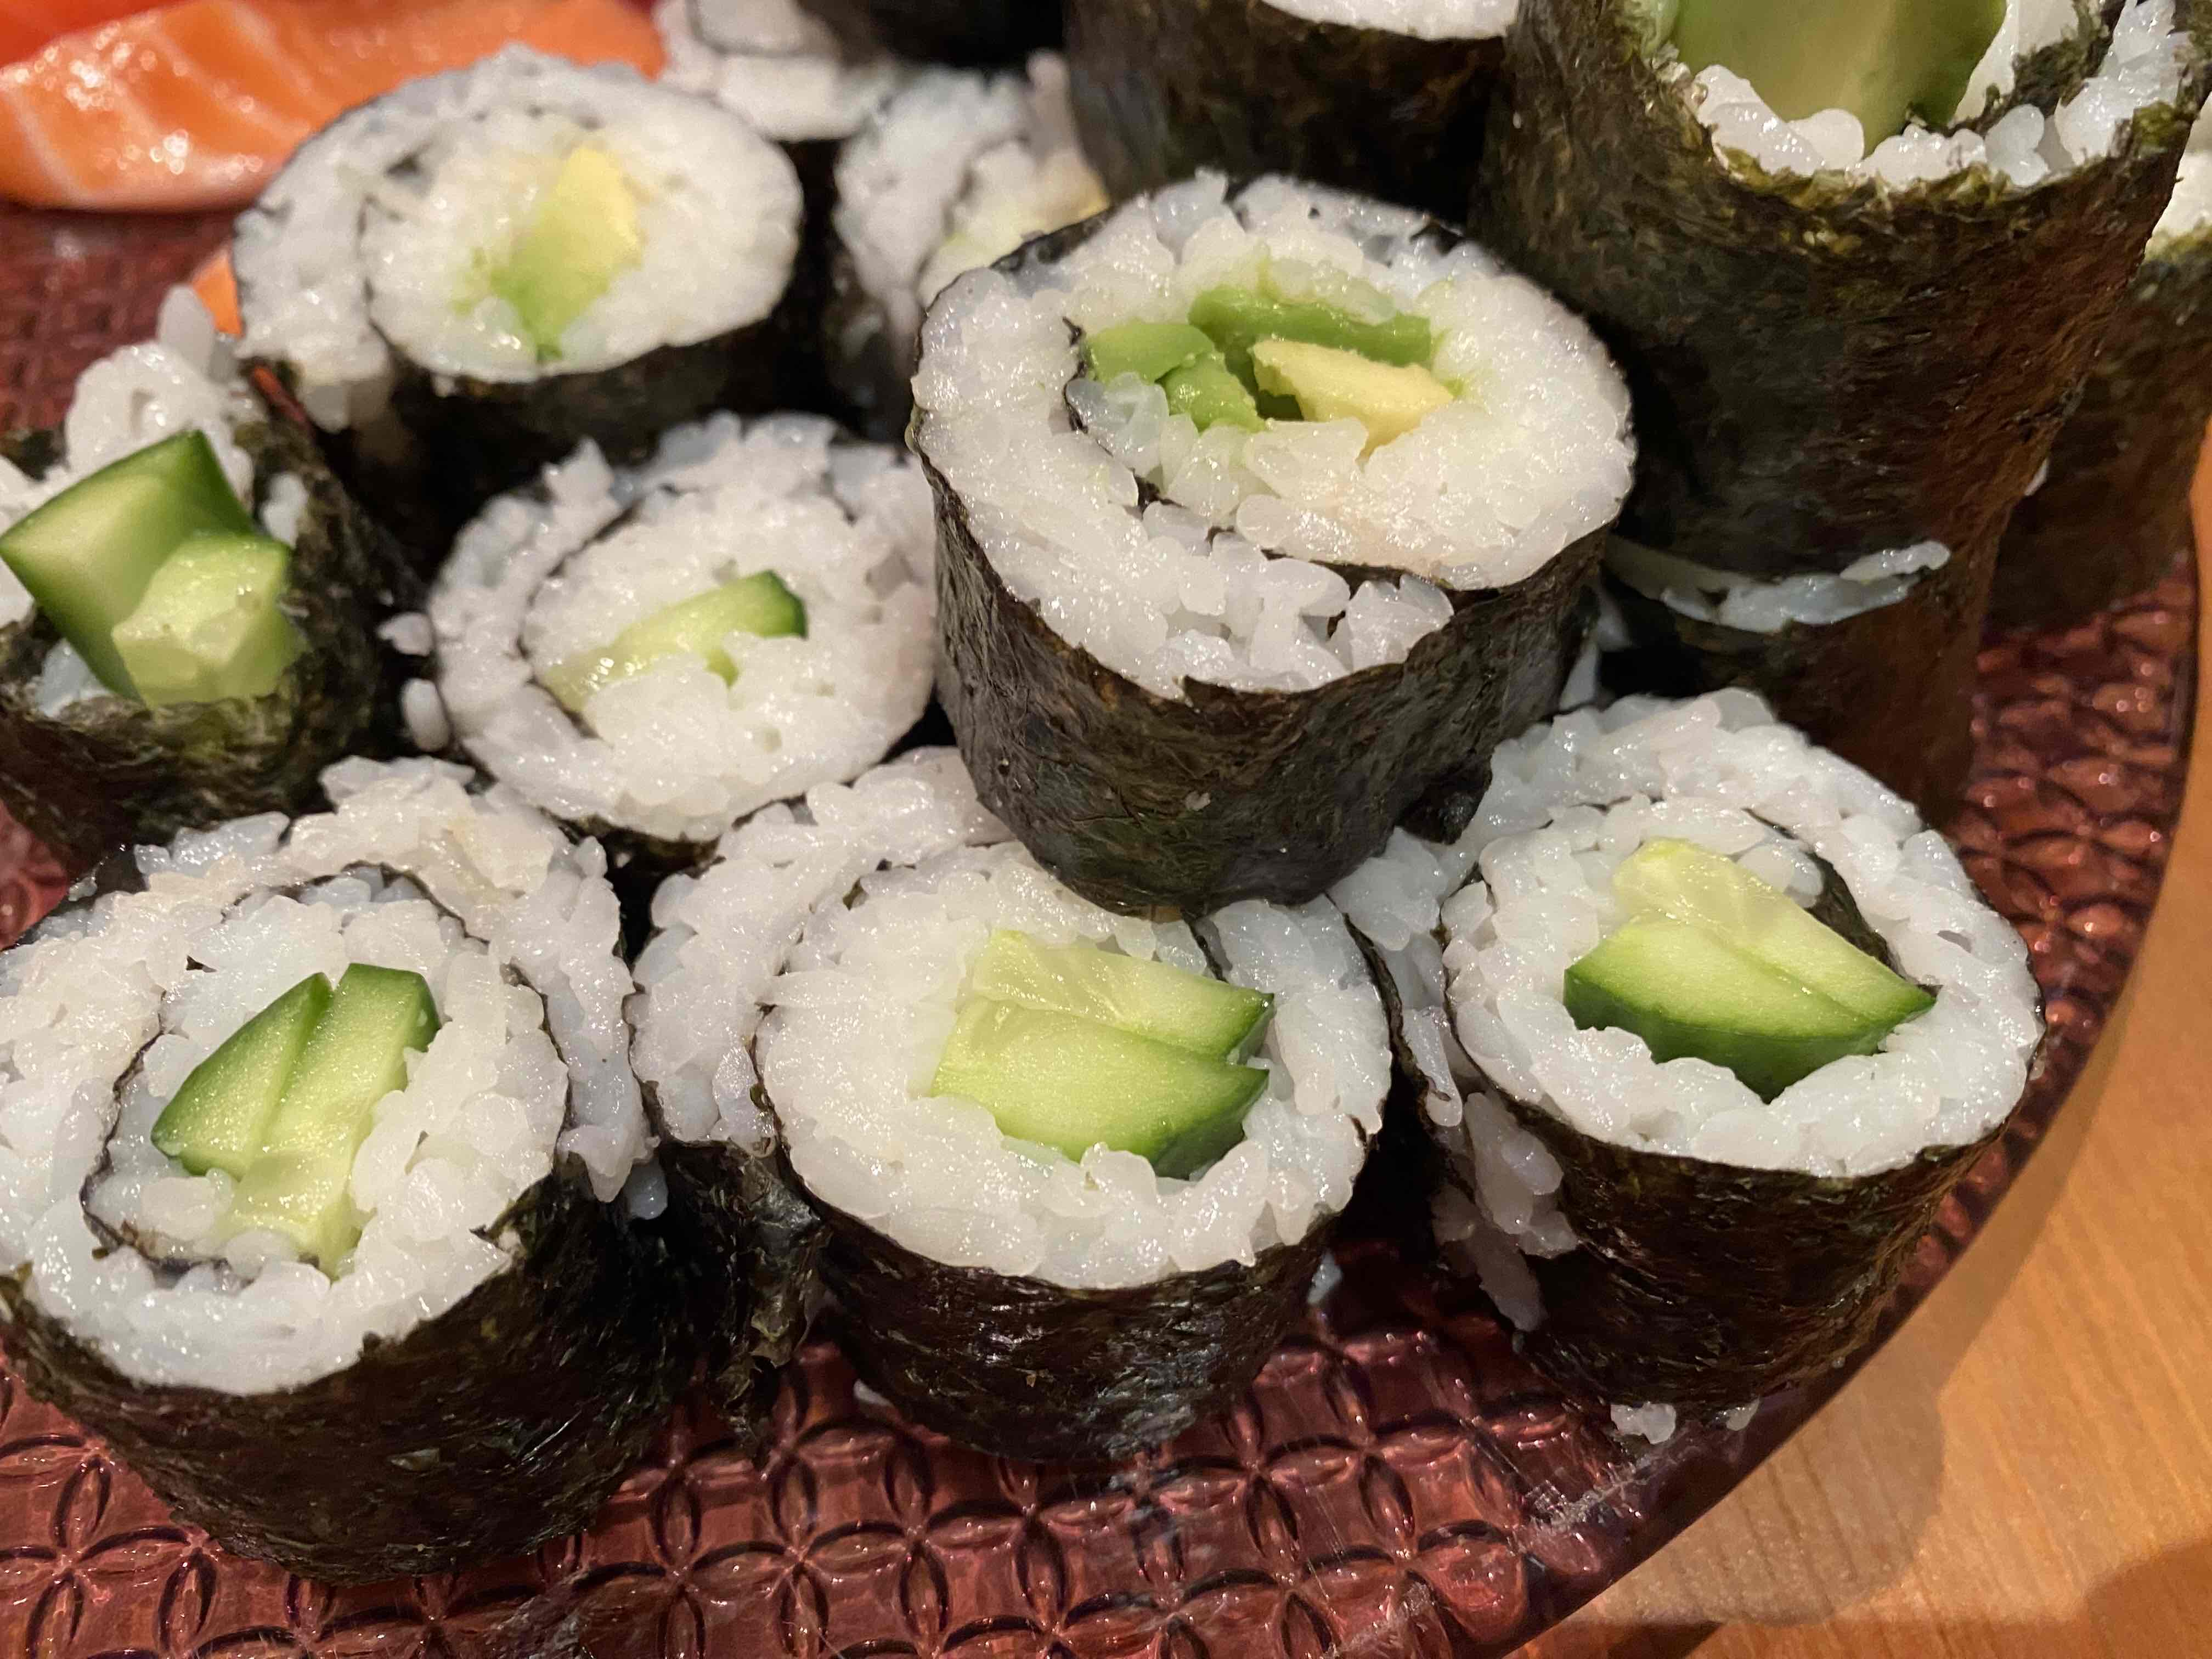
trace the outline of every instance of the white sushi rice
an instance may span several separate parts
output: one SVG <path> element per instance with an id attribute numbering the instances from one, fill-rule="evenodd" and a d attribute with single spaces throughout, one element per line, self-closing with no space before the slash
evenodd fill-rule
<path id="1" fill-rule="evenodd" d="M 647 1145 L 621 1009 L 632 984 L 617 953 L 618 912 L 596 844 L 574 847 L 541 817 L 501 792 L 471 796 L 463 769 L 428 762 L 346 762 L 324 775 L 336 811 L 291 822 L 270 814 L 137 851 L 146 891 L 105 896 L 88 910 L 64 913 L 0 960 L 0 1262 L 27 1269 L 33 1300 L 134 1380 L 255 1393 L 300 1384 L 349 1364 L 368 1337 L 392 1337 L 441 1312 L 517 1258 L 518 1238 L 488 1230 L 564 1152 L 580 1158 L 601 1200 L 617 1195 Z M 336 977 L 356 960 L 419 971 L 430 981 L 443 1024 L 428 1050 L 409 1059 L 407 1087 L 386 1097 L 353 1166 L 351 1196 L 369 1216 L 356 1249 L 334 1280 L 263 1232 L 216 1243 L 226 1178 L 187 1176 L 144 1139 L 172 1091 L 236 1027 L 313 971 Z M 205 1258 L 179 1275 L 162 1273 L 134 1249 L 106 1249 L 88 1218 L 83 1190 L 100 1174 L 94 1208 Z"/>
<path id="2" fill-rule="evenodd" d="M 708 97 L 744 117 L 757 131 L 781 143 L 848 138 L 898 88 L 911 70 L 872 43 L 846 42 L 795 0 L 658 0 L 652 13 L 668 58 L 661 79 L 667 84 Z"/>
<path id="3" fill-rule="evenodd" d="M 1430 40 L 1484 39 L 1501 36 L 1510 28 L 1517 13 L 1519 0 L 1264 0 L 1275 9 L 1309 21 L 1383 31 Z"/>
<path id="4" fill-rule="evenodd" d="M 1389 1081 L 1390 1062 L 1381 1004 L 1340 915 L 1324 900 L 1292 909 L 1248 901 L 1189 927 L 1120 917 L 1079 899 L 1055 884 L 975 801 L 970 782 L 951 750 L 924 750 L 738 826 L 702 878 L 673 877 L 655 899 L 656 936 L 638 960 L 635 1059 L 673 1137 L 768 1151 L 780 1134 L 796 1174 L 816 1195 L 931 1259 L 1083 1288 L 1122 1287 L 1237 1261 L 1302 1236 L 1346 1202 Z M 1241 1144 L 1193 1180 L 1160 1178 L 1142 1158 L 1096 1148 L 1080 1160 L 1005 1136 L 981 1105 L 927 1092 L 969 964 L 994 927 L 1018 927 L 1054 943 L 1079 940 L 1204 972 L 1203 936 L 1230 981 L 1274 994 L 1274 1014 L 1257 1064 L 1271 1073 Z M 775 1109 L 772 1121 L 754 1102 L 757 1081 Z"/>
<path id="5" fill-rule="evenodd" d="M 1771 580 L 1717 569 L 1614 536 L 1607 541 L 1607 568 L 1629 586 L 1685 616 L 1754 633 L 1772 634 L 1792 623 L 1820 626 L 1897 604 L 1914 590 L 1923 575 L 1948 565 L 1951 552 L 1942 542 L 1927 541 L 1866 555 L 1838 573 L 1811 572 Z"/>
<path id="6" fill-rule="evenodd" d="M 914 441 L 963 500 L 984 553 L 1009 586 L 1069 642 L 1157 694 L 1180 698 L 1185 678 L 1243 689 L 1305 690 L 1406 653 L 1451 616 L 1443 587 L 1483 589 L 1518 581 L 1615 515 L 1632 477 L 1627 390 L 1583 323 L 1472 243 L 1440 252 L 1413 212 L 1273 177 L 1247 187 L 1231 204 L 1219 176 L 1203 175 L 1123 207 L 1064 261 L 1015 276 L 984 270 L 959 278 L 931 308 L 915 391 L 921 417 Z M 1258 283 L 1264 270 L 1277 289 L 1369 315 L 1418 313 L 1435 329 L 1435 370 L 1468 392 L 1364 458 L 1358 422 L 1274 422 L 1256 434 L 1219 424 L 1203 434 L 1133 375 L 1104 387 L 1084 377 L 1070 323 L 1088 332 L 1131 320 L 1179 321 L 1206 288 Z M 1330 563 L 1370 564 L 1407 573 L 1351 585 Z M 1139 482 L 1164 497 L 1146 503 Z"/>
<path id="7" fill-rule="evenodd" d="M 643 81 L 624 65 L 582 67 L 514 47 L 469 68 L 417 80 L 349 112 L 303 147 L 237 224 L 234 248 L 246 322 L 242 354 L 289 365 L 307 412 L 330 430 L 368 423 L 386 409 L 398 353 L 435 374 L 511 381 L 622 364 L 661 346 L 695 343 L 766 318 L 788 283 L 798 249 L 801 199 L 796 174 L 781 150 L 713 102 Z M 483 268 L 504 258 L 568 150 L 586 140 L 614 155 L 635 196 L 642 248 L 639 263 L 623 270 L 564 332 L 556 363 L 542 366 L 510 303 L 488 290 Z"/>
<path id="8" fill-rule="evenodd" d="M 589 443 L 545 475 L 541 489 L 498 498 L 462 533 L 430 600 L 444 715 L 465 747 L 489 772 L 556 817 L 675 841 L 711 842 L 747 811 L 872 766 L 920 717 L 929 698 L 934 655 L 933 525 L 929 489 L 911 459 L 891 447 L 846 441 L 827 420 L 786 415 L 744 422 L 720 415 L 668 434 L 653 459 L 636 472 L 616 472 Z M 677 653 L 598 690 L 574 718 L 535 678 L 566 659 L 606 644 L 626 626 L 723 582 L 772 569 L 806 606 L 806 634 L 771 639 L 733 633 L 724 643 L 739 672 L 726 684 L 696 653 Z"/>

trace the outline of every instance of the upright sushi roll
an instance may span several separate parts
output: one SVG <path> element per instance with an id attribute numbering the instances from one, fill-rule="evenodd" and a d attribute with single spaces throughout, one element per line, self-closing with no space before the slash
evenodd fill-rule
<path id="1" fill-rule="evenodd" d="M 2166 197 L 2206 79 L 2206 14 L 2191 0 L 2130 0 L 2109 27 L 2087 9 L 1957 0 L 1913 7 L 1777 6 L 1701 0 L 1659 11 L 1632 0 L 1559 0 L 1534 9 L 1508 40 L 1508 70 L 1483 157 L 1480 230 L 1506 258 L 1586 314 L 1626 368 L 1648 438 L 1620 530 L 1638 549 L 1680 562 L 1661 581 L 1632 549 L 1620 569 L 1646 648 L 1690 687 L 1733 682 L 1758 689 L 1790 721 L 1936 814 L 1947 811 L 1964 776 L 1974 653 L 2003 525 L 2046 459 Z M 1748 610 L 1767 624 L 1739 628 L 1728 613 Z"/>
<path id="2" fill-rule="evenodd" d="M 1472 1265 L 1548 1371 L 1615 1404 L 1723 1411 L 1826 1371 L 1861 1347 L 1944 1195 L 2000 1127 L 2021 1096 L 2043 1026 L 2023 941 L 1978 896 L 1945 841 L 1875 781 L 1784 726 L 1751 694 L 1731 690 L 1684 703 L 1637 698 L 1561 716 L 1499 750 L 1477 822 L 1455 845 L 1426 846 L 1403 836 L 1336 895 L 1361 930 L 1395 957 L 1432 1127 L 1456 1192 L 1438 1210 L 1444 1242 Z"/>
<path id="3" fill-rule="evenodd" d="M 1058 878 L 1089 899 L 1121 912 L 1202 915 L 1243 896 L 1303 903 L 1367 857 L 1410 809 L 1441 834 L 1460 828 L 1480 789 L 1489 747 L 1552 708 L 1582 638 L 1599 538 L 1628 487 L 1632 456 L 1626 391 L 1600 345 L 1576 319 L 1474 245 L 1408 210 L 1273 178 L 1236 189 L 1208 174 L 1048 238 L 952 283 L 929 313 L 910 441 L 937 489 L 943 645 L 939 689 L 982 799 Z"/>
<path id="4" fill-rule="evenodd" d="M 1466 222 L 1490 102 L 1520 0 L 1069 0 L 1066 30 L 1077 118 L 1085 148 L 1118 197 L 1158 188 L 1207 167 L 1237 176 L 1279 172 L 1419 207 L 1454 225 Z"/>
<path id="5" fill-rule="evenodd" d="M 862 1376 L 909 1417 L 966 1443 L 1020 1460 L 1118 1459 L 1169 1438 L 1235 1396 L 1302 1310 L 1334 1216 L 1348 1200 L 1389 1079 L 1382 1003 L 1341 915 L 1324 900 L 1293 908 L 1248 901 L 1193 923 L 1146 923 L 1104 911 L 1056 884 L 984 809 L 951 750 L 923 750 L 739 825 L 703 876 L 669 881 L 654 905 L 659 931 L 639 958 L 635 1047 L 670 1181 L 671 1215 L 743 1216 L 731 1194 L 777 1170 L 817 1218 L 818 1269 L 844 1348 Z M 741 1394 L 758 1339 L 719 1304 L 737 1273 L 710 1260 L 702 1278 L 725 1369 Z"/>
<path id="6" fill-rule="evenodd" d="M 779 404 L 787 319 L 781 312 L 800 242 L 801 193 L 789 160 L 730 111 L 611 66 L 582 68 L 515 47 L 470 68 L 417 80 L 352 111 L 303 145 L 237 227 L 234 249 L 246 356 L 273 366 L 332 442 L 343 469 L 404 523 L 426 568 L 441 556 L 453 528 L 489 495 L 522 481 L 588 437 L 617 459 L 638 459 L 665 428 L 716 409 L 762 410 Z"/>
<path id="7" fill-rule="evenodd" d="M 241 375 L 202 307 L 181 289 L 165 301 L 155 339 L 116 350 L 82 374 L 62 427 L 0 447 L 0 793 L 18 819 L 78 870 L 120 848 L 255 811 L 296 810 L 313 799 L 319 770 L 352 752 L 390 752 L 398 735 L 391 705 L 401 665 L 378 639 L 379 625 L 419 590 L 393 543 L 361 514 L 297 419 L 272 408 Z"/>
<path id="8" fill-rule="evenodd" d="M 652 1206 L 647 1141 L 621 1010 L 631 981 L 617 952 L 617 908 L 596 847 L 578 847 L 502 792 L 471 793 L 459 767 L 353 761 L 325 774 L 335 811 L 289 821 L 268 814 L 137 850 L 135 871 L 59 911 L 0 960 L 0 1071 L 12 1106 L 0 1131 L 0 1293 L 11 1322 L 10 1359 L 29 1388 L 105 1438 L 178 1513 L 233 1550 L 340 1583 L 429 1572 L 517 1552 L 584 1523 L 636 1458 L 694 1362 L 670 1305 L 666 1267 L 640 1245 L 623 1194 Z"/>

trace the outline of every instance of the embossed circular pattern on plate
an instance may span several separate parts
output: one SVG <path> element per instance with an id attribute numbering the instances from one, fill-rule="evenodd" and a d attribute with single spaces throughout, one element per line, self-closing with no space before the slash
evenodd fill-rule
<path id="1" fill-rule="evenodd" d="M 1080 1474 L 987 1458 L 905 1424 L 863 1395 L 834 1347 L 814 1344 L 786 1377 L 769 1447 L 758 1462 L 739 1455 L 712 1413 L 688 1406 L 589 1530 L 513 1563 L 339 1592 L 226 1554 L 168 1516 L 125 1467 L 0 1371 L 0 1656 L 284 1655 L 738 1659 L 854 1653 L 996 1659 L 1316 1659 L 1335 1650 L 1441 1656 L 1500 1653 L 1534 1636 L 1648 1555 L 1742 1479 L 1848 1376 L 1770 1398 L 1742 1431 L 1692 1425 L 1659 1449 L 1622 1440 L 1523 1363 L 1478 1292 L 1407 1269 L 1384 1242 L 1346 1245 L 1343 1280 L 1275 1354 L 1237 1409 L 1123 1468 Z M 1888 1318 L 1902 1320 L 1963 1249 L 2051 1122 L 2119 992 L 2155 900 L 2179 805 L 2192 702 L 2197 583 L 2186 562 L 2157 590 L 2070 633 L 1997 641 L 1983 653 L 1977 773 L 1955 832 L 1975 878 L 2029 939 L 2052 1027 L 2027 1097 L 2005 1133 L 1947 1203 Z M 0 211 L 0 426 L 55 419 L 84 362 L 149 327 L 161 293 L 222 236 L 214 221 L 70 222 Z M 0 820 L 0 937 L 9 937 L 58 895 L 62 874 L 19 829 Z"/>

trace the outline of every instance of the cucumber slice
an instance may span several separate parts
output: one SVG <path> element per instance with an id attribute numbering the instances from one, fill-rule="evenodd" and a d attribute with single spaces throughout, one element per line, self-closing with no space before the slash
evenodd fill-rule
<path id="1" fill-rule="evenodd" d="M 1218 423 L 1226 423 L 1255 432 L 1265 426 L 1252 392 L 1231 372 L 1222 354 L 1210 347 L 1206 356 L 1169 374 L 1162 383 L 1171 413 L 1187 415 L 1201 432 Z"/>
<path id="2" fill-rule="evenodd" d="M 227 1224 L 230 1232 L 267 1228 L 293 1239 L 305 1256 L 331 1273 L 359 1238 L 362 1221 L 348 1193 L 353 1159 L 374 1124 L 374 1107 L 389 1093 L 406 1085 L 406 1054 L 427 1048 L 440 1026 L 430 990 L 420 974 L 357 963 L 347 968 L 324 1015 L 314 1026 L 264 1136 L 260 1155 L 240 1178 Z"/>
<path id="3" fill-rule="evenodd" d="M 963 1006 L 932 1085 L 933 1093 L 974 1099 L 990 1111 L 1006 1134 L 1054 1147 L 1075 1159 L 1098 1144 L 1146 1158 L 1163 1176 L 1186 1176 L 1221 1156 L 1242 1137 L 1244 1115 L 1266 1086 L 1267 1071 L 1213 1060 L 1078 1015 L 972 997 Z"/>
<path id="4" fill-rule="evenodd" d="M 1188 324 L 1133 322 L 1105 328 L 1086 337 L 1082 349 L 1091 378 L 1105 383 L 1122 374 L 1133 374 L 1147 382 L 1158 383 L 1172 372 L 1217 354 L 1212 341 L 1201 331 Z"/>
<path id="5" fill-rule="evenodd" d="M 252 536 L 257 527 L 229 483 L 206 434 L 193 428 L 136 452 L 72 485 L 0 536 L 1 558 L 105 685 L 119 695 L 134 696 L 136 688 L 112 639 L 113 629 L 137 606 L 159 568 L 182 540 L 202 531 Z"/>
<path id="6" fill-rule="evenodd" d="M 643 251 L 635 192 L 617 161 L 604 149 L 585 143 L 570 151 L 503 266 L 492 278 L 491 289 L 513 305 L 523 330 L 544 360 L 559 357 L 562 337 L 577 319 L 603 295 L 618 274 L 639 263 Z"/>
<path id="7" fill-rule="evenodd" d="M 155 1146 L 198 1176 L 216 1168 L 240 1178 L 258 1157 L 268 1129 L 312 1031 L 332 1001 L 329 982 L 318 973 L 300 981 L 249 1020 L 193 1069 L 163 1111 L 150 1132 Z"/>
<path id="8" fill-rule="evenodd" d="M 137 606 L 113 629 L 113 645 L 141 698 L 149 705 L 264 696 L 276 687 L 288 666 L 305 650 L 305 641 L 279 605 L 286 591 L 290 553 L 283 544 L 264 536 L 202 532 L 185 539 L 155 572 Z"/>
<path id="9" fill-rule="evenodd" d="M 1253 384 L 1252 349 L 1260 340 L 1289 340 L 1352 352 L 1377 362 L 1401 365 L 1427 362 L 1434 348 L 1430 324 L 1418 314 L 1401 313 L 1382 322 L 1366 322 L 1338 307 L 1320 301 L 1287 301 L 1251 288 L 1220 287 L 1202 291 L 1193 302 L 1188 321 L 1205 332 L 1224 355 L 1228 368 L 1249 386 Z"/>
<path id="10" fill-rule="evenodd" d="M 738 669 L 724 646 L 731 633 L 743 633 L 765 637 L 806 635 L 807 621 L 804 603 L 772 572 L 759 572 L 672 605 L 628 627 L 604 650 L 583 653 L 560 662 L 539 676 L 541 684 L 573 713 L 581 714 L 593 694 L 610 684 L 635 676 L 664 658 L 687 652 L 702 658 L 709 670 L 727 683 L 734 681 Z"/>
<path id="11" fill-rule="evenodd" d="M 1213 1060 L 1234 1062 L 1246 1059 L 1263 1038 L 1273 1003 L 1273 996 L 1172 967 L 1085 945 L 1051 947 L 1018 930 L 995 930 L 971 969 L 967 994 L 974 997 L 1075 1015 Z"/>
<path id="12" fill-rule="evenodd" d="M 1352 351 L 1293 341 L 1272 339 L 1256 342 L 1251 349 L 1259 390 L 1292 397 L 1308 420 L 1357 419 L 1367 429 L 1369 451 L 1413 430 L 1427 415 L 1453 401 L 1453 392 L 1424 366 L 1382 364 Z"/>

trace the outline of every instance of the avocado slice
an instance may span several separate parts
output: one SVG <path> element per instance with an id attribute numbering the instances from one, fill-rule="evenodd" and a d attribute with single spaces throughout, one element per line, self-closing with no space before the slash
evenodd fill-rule
<path id="1" fill-rule="evenodd" d="M 1173 967 L 1086 945 L 1048 945 L 1018 930 L 994 930 L 970 970 L 967 990 L 969 996 L 1074 1015 L 1206 1057 L 1234 1063 L 1250 1054 L 1263 1037 L 1273 1006 L 1273 996 Z"/>
<path id="2" fill-rule="evenodd" d="M 137 687 L 112 635 L 138 605 L 159 568 L 184 539 L 203 531 L 252 537 L 257 527 L 228 480 L 207 435 L 195 428 L 137 451 L 77 482 L 0 535 L 0 561 L 3 561 L 105 686 L 121 696 L 136 696 Z"/>
<path id="3" fill-rule="evenodd" d="M 1308 420 L 1358 419 L 1367 430 L 1369 452 L 1413 429 L 1427 415 L 1453 401 L 1453 391 L 1422 365 L 1382 363 L 1352 350 L 1285 339 L 1257 341 L 1251 349 L 1259 390 L 1292 397 Z"/>
<path id="4" fill-rule="evenodd" d="M 226 1225 L 231 1234 L 257 1228 L 274 1231 L 295 1241 L 303 1255 L 332 1274 L 359 1238 L 363 1219 L 348 1194 L 354 1158 L 374 1125 L 374 1108 L 388 1094 L 406 1085 L 406 1054 L 428 1048 L 440 1025 L 428 984 L 416 972 L 355 963 L 347 969 L 320 1019 L 315 1023 L 264 1135 L 260 1153 L 240 1179 Z"/>
<path id="5" fill-rule="evenodd" d="M 2005 16 L 2005 0 L 1680 0 L 1670 38 L 1692 74 L 1717 63 L 1750 82 L 1770 108 L 1785 120 L 1796 120 L 1830 108 L 1845 109 L 1859 118 L 1869 149 L 1917 119 L 1940 131 L 1952 120 L 1975 68 L 1996 37 Z"/>
<path id="6" fill-rule="evenodd" d="M 1242 1137 L 1244 1116 L 1267 1085 L 1265 1069 L 1230 1064 L 1074 1014 L 972 997 L 964 1001 L 931 1086 L 933 1094 L 961 1096 L 985 1106 L 1008 1135 L 1054 1147 L 1078 1160 L 1095 1144 L 1144 1156 L 1162 1176 L 1185 1177 L 1221 1156 Z"/>
<path id="7" fill-rule="evenodd" d="M 287 668 L 307 648 L 305 640 L 280 607 L 288 583 L 290 550 L 265 535 L 202 532 L 186 538 L 155 571 L 137 606 L 112 630 L 112 644 L 140 697 L 149 706 L 264 696 L 276 688 Z"/>
<path id="8" fill-rule="evenodd" d="M 1407 365 L 1427 362 L 1433 351 L 1432 331 L 1425 318 L 1403 313 L 1381 322 L 1366 321 L 1327 302 L 1285 300 L 1258 289 L 1224 286 L 1202 291 L 1193 302 L 1188 321 L 1205 332 L 1224 355 L 1229 369 L 1254 389 L 1253 349 L 1261 340 L 1292 341 L 1351 352 L 1381 363 Z"/>
<path id="9" fill-rule="evenodd" d="M 807 621 L 804 603 L 772 572 L 763 571 L 725 584 L 659 611 L 624 629 L 606 648 L 570 656 L 539 675 L 541 684 L 572 713 L 581 714 L 592 696 L 605 686 L 637 674 L 665 657 L 687 653 L 702 657 L 709 670 L 727 683 L 734 682 L 738 670 L 724 647 L 731 633 L 744 633 L 763 637 L 806 635 Z"/>
<path id="10" fill-rule="evenodd" d="M 1212 341 L 1201 331 L 1188 324 L 1135 321 L 1115 325 L 1085 336 L 1082 347 L 1090 377 L 1106 383 L 1123 374 L 1133 374 L 1145 381 L 1158 384 L 1174 371 L 1218 353 Z"/>
<path id="11" fill-rule="evenodd" d="M 328 981 L 318 973 L 301 981 L 257 1013 L 196 1066 L 165 1108 L 150 1132 L 154 1146 L 196 1176 L 216 1168 L 241 1178 L 259 1155 L 268 1129 L 313 1030 L 331 1005 L 331 993 Z"/>
<path id="12" fill-rule="evenodd" d="M 604 295 L 617 276 L 641 262 L 642 248 L 635 191 L 612 155 L 587 143 L 571 149 L 501 267 L 491 278 L 491 289 L 514 307 L 524 333 L 534 344 L 541 361 L 559 357 L 562 339 L 576 319 Z"/>
<path id="13" fill-rule="evenodd" d="M 1229 424 L 1255 432 L 1265 425 L 1252 392 L 1229 368 L 1223 355 L 1209 347 L 1206 356 L 1170 373 L 1162 382 L 1171 413 L 1188 416 L 1201 432 L 1216 424 Z"/>

